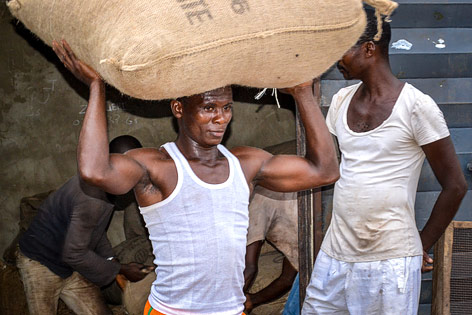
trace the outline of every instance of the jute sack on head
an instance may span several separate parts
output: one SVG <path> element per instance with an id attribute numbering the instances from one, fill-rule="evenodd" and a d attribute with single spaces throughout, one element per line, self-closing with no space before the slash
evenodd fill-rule
<path id="1" fill-rule="evenodd" d="M 248 86 L 281 88 L 295 85 L 313 78 L 324 72 L 352 46 L 364 30 L 365 18 L 361 0 L 151 0 L 120 1 L 116 0 L 9 0 L 8 5 L 11 12 L 29 29 L 49 45 L 55 40 L 66 39 L 78 57 L 98 71 L 105 80 L 123 93 L 137 98 L 153 100 L 187 96 L 231 84 Z"/>

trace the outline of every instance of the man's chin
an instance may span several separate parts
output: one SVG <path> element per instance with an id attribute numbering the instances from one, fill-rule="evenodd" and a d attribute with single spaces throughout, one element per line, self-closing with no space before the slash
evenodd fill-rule
<path id="1" fill-rule="evenodd" d="M 352 78 L 346 71 L 342 69 L 338 69 L 339 71 L 342 75 L 345 80 L 352 80 Z"/>
<path id="2" fill-rule="evenodd" d="M 217 145 L 221 144 L 221 143 L 223 139 L 222 137 L 220 138 L 216 138 L 206 139 L 205 141 L 205 145 L 208 147 L 216 146 Z"/>

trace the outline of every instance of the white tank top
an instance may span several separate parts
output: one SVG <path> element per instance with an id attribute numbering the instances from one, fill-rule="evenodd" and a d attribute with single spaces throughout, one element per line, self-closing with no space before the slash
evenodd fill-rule
<path id="1" fill-rule="evenodd" d="M 177 186 L 168 198 L 160 202 L 140 209 L 150 235 L 155 259 L 157 277 L 151 288 L 149 302 L 154 309 L 167 315 L 194 314 L 217 314 L 240 315 L 244 308 L 245 297 L 243 293 L 246 243 L 248 220 L 249 189 L 238 159 L 223 146 L 218 144 L 218 149 L 227 159 L 229 166 L 229 175 L 226 181 L 220 184 L 209 184 L 198 178 L 183 155 L 172 141 L 163 146 L 174 161 L 178 175 Z"/>

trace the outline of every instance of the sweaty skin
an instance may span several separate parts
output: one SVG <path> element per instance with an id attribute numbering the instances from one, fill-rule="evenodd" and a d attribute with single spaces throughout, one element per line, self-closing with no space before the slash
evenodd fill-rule
<path id="1" fill-rule="evenodd" d="M 151 205 L 164 199 L 170 195 L 176 186 L 177 174 L 173 161 L 164 149 L 144 148 L 129 151 L 125 154 L 109 154 L 105 105 L 105 85 L 96 71 L 76 58 L 68 44 L 64 40 L 60 45 L 56 40 L 53 44 L 53 49 L 64 64 L 76 77 L 89 86 L 90 90 L 89 103 L 79 138 L 78 153 L 78 163 L 80 175 L 87 181 L 110 193 L 121 194 L 133 189 L 140 207 Z M 230 150 L 240 162 L 250 189 L 258 185 L 277 191 L 298 191 L 332 183 L 337 180 L 339 174 L 333 141 L 325 124 L 323 116 L 313 97 L 312 81 L 285 90 L 296 100 L 307 137 L 307 157 L 288 155 L 273 155 L 263 150 L 250 147 L 237 147 Z M 227 161 L 219 152 L 216 145 L 220 143 L 232 116 L 232 96 L 230 87 L 225 87 L 180 100 L 171 100 L 171 109 L 179 124 L 179 132 L 176 143 L 198 177 L 207 183 L 222 183 L 227 177 L 229 171 Z"/>
<path id="2" fill-rule="evenodd" d="M 87 182 L 100 188 L 109 193 L 119 195 L 133 189 L 138 203 L 140 207 L 150 206 L 167 198 L 174 190 L 177 184 L 177 170 L 174 162 L 164 148 L 142 148 L 131 150 L 123 154 L 109 154 L 108 144 L 105 93 L 105 84 L 96 71 L 76 58 L 68 44 L 64 40 L 60 43 L 53 41 L 53 49 L 68 70 L 90 88 L 89 101 L 79 138 L 78 151 L 78 166 L 80 176 Z M 250 191 L 257 185 L 276 191 L 287 192 L 299 191 L 333 183 L 339 178 L 338 165 L 333 140 L 326 126 L 323 115 L 313 96 L 312 80 L 283 91 L 294 96 L 306 134 L 306 157 L 291 155 L 273 155 L 263 150 L 250 147 L 235 147 L 231 151 L 239 161 Z M 212 184 L 222 183 L 229 177 L 229 165 L 227 160 L 220 152 L 217 147 L 221 142 L 232 117 L 232 93 L 230 87 L 224 87 L 201 94 L 170 101 L 171 110 L 178 122 L 179 130 L 175 143 L 190 165 L 193 171 L 202 181 Z"/>

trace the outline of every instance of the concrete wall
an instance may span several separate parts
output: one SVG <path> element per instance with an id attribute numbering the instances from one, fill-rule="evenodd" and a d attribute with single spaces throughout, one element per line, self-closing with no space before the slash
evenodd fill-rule
<path id="1" fill-rule="evenodd" d="M 88 92 L 86 88 L 66 71 L 58 61 L 51 49 L 43 44 L 14 21 L 4 3 L 0 3 L 0 192 L 0 255 L 14 238 L 18 230 L 19 214 L 19 203 L 21 198 L 58 187 L 76 172 L 76 145 L 87 102 Z M 112 89 L 108 95 L 109 138 L 123 134 L 135 135 L 145 146 L 156 146 L 175 139 L 176 134 L 167 102 L 144 102 L 122 96 Z M 230 147 L 242 144 L 260 147 L 268 146 L 293 139 L 295 135 L 294 113 L 288 109 L 279 109 L 275 106 L 235 102 L 234 116 L 226 143 Z M 247 96 L 239 98 L 247 100 Z"/>

